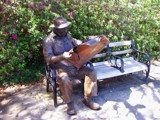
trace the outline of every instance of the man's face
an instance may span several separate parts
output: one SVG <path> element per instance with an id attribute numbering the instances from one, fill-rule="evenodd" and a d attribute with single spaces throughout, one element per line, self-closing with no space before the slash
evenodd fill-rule
<path id="1" fill-rule="evenodd" d="M 54 28 L 54 32 L 57 36 L 62 37 L 66 35 L 67 33 L 67 28 L 63 28 L 59 29 L 60 28 Z"/>

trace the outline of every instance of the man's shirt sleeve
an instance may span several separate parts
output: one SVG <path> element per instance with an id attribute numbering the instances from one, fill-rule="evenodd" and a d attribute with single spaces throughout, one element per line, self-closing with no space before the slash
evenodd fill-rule
<path id="1" fill-rule="evenodd" d="M 43 41 L 43 52 L 44 58 L 47 63 L 48 64 L 49 64 L 51 59 L 54 55 L 53 53 L 52 44 L 49 38 L 47 36 Z"/>

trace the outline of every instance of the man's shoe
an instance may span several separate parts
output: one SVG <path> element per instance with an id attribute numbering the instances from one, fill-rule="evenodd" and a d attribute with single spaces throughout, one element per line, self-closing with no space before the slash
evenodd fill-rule
<path id="1" fill-rule="evenodd" d="M 90 109 L 95 110 L 99 110 L 100 109 L 100 105 L 92 100 L 91 98 L 87 99 L 83 99 L 85 100 L 83 101 L 85 105 L 89 107 Z"/>
<path id="2" fill-rule="evenodd" d="M 76 111 L 74 107 L 74 103 L 72 102 L 71 102 L 67 104 L 68 108 L 67 110 L 67 114 L 71 115 L 75 115 L 76 113 Z"/>

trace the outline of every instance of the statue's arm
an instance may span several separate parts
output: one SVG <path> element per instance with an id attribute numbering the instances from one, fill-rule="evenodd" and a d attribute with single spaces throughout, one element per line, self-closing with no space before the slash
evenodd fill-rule
<path id="1" fill-rule="evenodd" d="M 48 64 L 55 63 L 59 61 L 64 59 L 64 55 L 63 54 L 59 55 L 54 55 L 53 51 L 52 46 L 53 43 L 47 38 L 43 40 L 43 52 L 44 58 L 47 63 Z"/>

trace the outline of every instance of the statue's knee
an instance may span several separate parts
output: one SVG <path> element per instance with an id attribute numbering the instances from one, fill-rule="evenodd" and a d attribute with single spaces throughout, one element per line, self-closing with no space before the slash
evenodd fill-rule
<path id="1" fill-rule="evenodd" d="M 60 78 L 62 79 L 61 80 L 64 82 L 70 81 L 69 77 L 68 76 L 64 76 Z"/>
<path id="2" fill-rule="evenodd" d="M 64 77 L 60 77 L 58 81 L 58 84 L 63 87 L 67 85 L 68 87 L 68 85 L 72 85 L 72 83 L 69 78 L 70 77 L 65 76 Z"/>
<path id="3" fill-rule="evenodd" d="M 65 72 L 63 72 L 58 75 L 58 76 L 61 81 L 65 81 L 65 82 L 70 80 L 70 78 L 69 78 L 67 73 Z"/>
<path id="4" fill-rule="evenodd" d="M 97 81 L 97 75 L 96 71 L 93 71 L 89 73 L 90 80 L 91 78 L 93 82 Z"/>
<path id="5" fill-rule="evenodd" d="M 94 70 L 90 72 L 90 75 L 95 76 L 97 75 L 96 70 L 95 72 Z"/>

